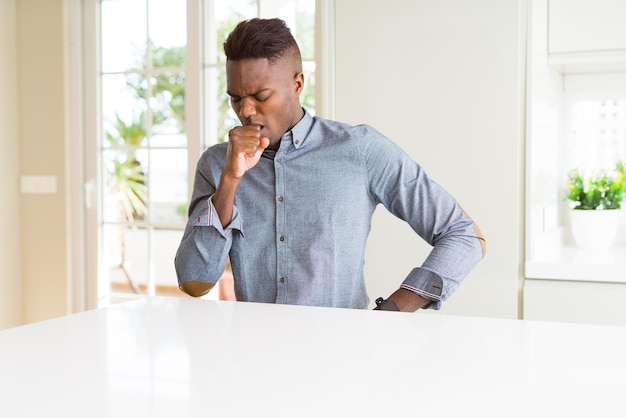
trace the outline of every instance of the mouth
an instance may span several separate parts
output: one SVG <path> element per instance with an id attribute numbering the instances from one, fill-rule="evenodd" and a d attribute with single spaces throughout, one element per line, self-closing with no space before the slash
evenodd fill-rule
<path id="1" fill-rule="evenodd" d="M 255 122 L 251 122 L 247 124 L 250 125 L 254 125 L 259 126 L 260 130 L 263 131 L 265 127 L 265 126 L 259 123 Z"/>

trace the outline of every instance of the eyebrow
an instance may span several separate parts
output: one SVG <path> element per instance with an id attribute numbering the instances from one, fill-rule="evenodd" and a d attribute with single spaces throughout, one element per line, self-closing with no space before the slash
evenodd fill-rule
<path id="1" fill-rule="evenodd" d="M 257 96 L 257 95 L 266 91 L 271 90 L 270 88 L 264 88 L 252 94 L 250 94 L 242 96 L 235 94 L 228 90 L 225 92 L 231 97 L 240 97 L 240 98 L 252 96 Z"/>

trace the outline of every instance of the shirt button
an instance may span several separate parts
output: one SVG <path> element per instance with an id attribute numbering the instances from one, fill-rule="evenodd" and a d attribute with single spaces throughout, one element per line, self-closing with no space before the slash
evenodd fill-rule
<path id="1" fill-rule="evenodd" d="M 282 157 L 278 157 L 276 160 L 276 162 L 280 164 L 281 162 L 282 164 L 283 159 Z"/>
<path id="2" fill-rule="evenodd" d="M 284 283 L 285 279 L 286 278 L 282 277 L 280 279 L 280 283 Z"/>
<path id="3" fill-rule="evenodd" d="M 283 200 L 284 200 L 282 196 L 279 196 L 278 199 L 279 202 L 283 202 Z"/>
<path id="4" fill-rule="evenodd" d="M 301 142 L 299 140 L 295 140 L 295 144 L 297 145 Z"/>
<path id="5" fill-rule="evenodd" d="M 281 242 L 285 240 L 285 237 L 284 236 L 280 236 L 280 238 L 279 238 Z"/>

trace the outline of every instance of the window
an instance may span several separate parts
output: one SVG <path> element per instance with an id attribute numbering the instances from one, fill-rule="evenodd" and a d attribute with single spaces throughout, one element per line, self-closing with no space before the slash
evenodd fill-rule
<path id="1" fill-rule="evenodd" d="M 94 29 L 94 33 L 85 37 L 100 45 L 99 53 L 88 57 L 87 73 L 92 69 L 94 87 L 86 89 L 97 93 L 86 98 L 87 128 L 93 127 L 96 133 L 86 136 L 98 144 L 88 148 L 87 178 L 92 178 L 98 192 L 92 215 L 87 217 L 93 226 L 87 226 L 91 251 L 97 253 L 96 257 L 88 257 L 88 270 L 97 275 L 97 306 L 103 306 L 117 300 L 159 294 L 182 295 L 177 285 L 173 259 L 186 223 L 187 202 L 197 160 L 204 149 L 227 138 L 228 130 L 238 122 L 226 94 L 225 60 L 222 45 L 227 35 L 239 21 L 254 17 L 279 17 L 287 21 L 302 50 L 305 78 L 305 90 L 302 96 L 303 105 L 315 114 L 317 74 L 315 0 L 239 0 L 226 2 L 214 0 L 94 0 L 88 2 L 85 27 Z"/>
<path id="2" fill-rule="evenodd" d="M 565 124 L 564 140 L 569 151 L 567 158 L 570 167 L 578 167 L 586 171 L 594 171 L 613 168 L 617 159 L 626 160 L 626 75 L 614 74 L 579 74 L 564 76 Z"/>
<path id="3" fill-rule="evenodd" d="M 626 42 L 610 29 L 594 40 L 593 48 L 586 43 L 591 37 L 577 25 L 556 25 L 574 19 L 589 20 L 584 14 L 572 14 L 567 2 L 547 2 L 543 0 L 535 0 L 531 2 L 528 83 L 527 169 L 526 252 L 526 278 L 543 279 L 626 282 L 626 211 L 622 209 L 615 246 L 605 250 L 584 249 L 575 246 L 571 230 L 571 204 L 566 198 L 566 183 L 569 171 L 577 167 L 585 175 L 615 169 L 617 161 L 626 161 Z M 597 8 L 595 4 L 587 1 L 584 5 L 599 13 L 609 23 L 614 11 Z M 621 48 L 608 48 L 615 42 L 619 43 Z"/>

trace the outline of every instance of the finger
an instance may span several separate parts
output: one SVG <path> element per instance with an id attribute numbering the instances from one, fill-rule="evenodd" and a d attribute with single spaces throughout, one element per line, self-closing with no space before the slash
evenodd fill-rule
<path id="1" fill-rule="evenodd" d="M 260 127 L 260 125 L 252 124 L 253 125 L 249 125 L 241 126 L 239 127 L 242 133 L 246 136 L 253 136 L 259 138 L 260 138 L 261 125 Z"/>
<path id="2" fill-rule="evenodd" d="M 229 132 L 229 140 L 238 139 L 236 138 L 247 139 L 260 139 L 260 127 L 257 125 L 248 125 L 246 126 L 239 126 L 232 128 Z"/>
<path id="3" fill-rule="evenodd" d="M 265 137 L 257 139 L 248 144 L 244 152 L 246 156 L 250 158 L 254 158 L 258 156 L 269 146 L 269 139 Z"/>

